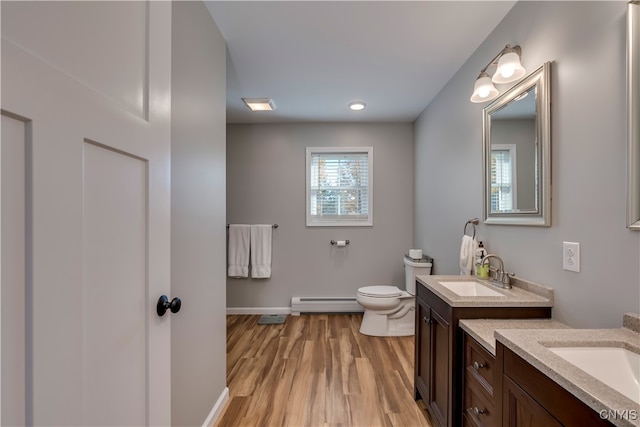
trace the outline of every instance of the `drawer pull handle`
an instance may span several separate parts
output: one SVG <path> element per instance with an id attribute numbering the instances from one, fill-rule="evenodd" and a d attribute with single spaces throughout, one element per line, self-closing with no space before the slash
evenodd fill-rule
<path id="1" fill-rule="evenodd" d="M 426 316 L 424 317 L 423 318 L 424 323 L 430 324 L 432 323 L 432 319 L 428 318 Z"/>
<path id="2" fill-rule="evenodd" d="M 473 362 L 473 368 L 476 370 L 478 370 L 485 367 L 485 365 L 476 361 L 477 362 Z"/>
<path id="3" fill-rule="evenodd" d="M 480 409 L 477 407 L 472 407 L 471 410 L 475 416 L 479 416 L 480 414 L 484 414 L 486 410 Z"/>

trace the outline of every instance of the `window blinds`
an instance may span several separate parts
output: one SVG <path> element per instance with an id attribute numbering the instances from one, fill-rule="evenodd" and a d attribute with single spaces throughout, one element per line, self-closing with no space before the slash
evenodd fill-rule
<path id="1" fill-rule="evenodd" d="M 310 214 L 313 220 L 327 220 L 334 221 L 349 220 L 368 220 L 369 216 L 369 156 L 367 152 L 357 153 L 337 153 L 321 152 L 310 154 L 310 175 L 309 198 Z"/>

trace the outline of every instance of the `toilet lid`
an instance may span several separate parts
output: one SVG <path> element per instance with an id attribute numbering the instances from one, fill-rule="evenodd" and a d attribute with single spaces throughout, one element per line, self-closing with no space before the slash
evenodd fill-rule
<path id="1" fill-rule="evenodd" d="M 401 291 L 398 287 L 394 286 L 388 286 L 376 285 L 374 286 L 369 286 L 363 287 L 358 289 L 358 293 L 365 296 L 374 297 L 396 297 L 401 295 Z"/>

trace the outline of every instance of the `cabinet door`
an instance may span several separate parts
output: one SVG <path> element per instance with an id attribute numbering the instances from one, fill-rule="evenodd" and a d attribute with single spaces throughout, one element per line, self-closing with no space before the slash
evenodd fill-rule
<path id="1" fill-rule="evenodd" d="M 416 395 L 416 399 L 421 396 L 426 403 L 429 399 L 430 383 L 430 364 L 431 342 L 431 329 L 430 325 L 431 321 L 430 308 L 424 301 L 417 299 L 417 311 L 416 334 L 417 339 L 415 369 L 416 376 L 415 380 L 416 382 L 415 386 L 420 396 Z"/>
<path id="2" fill-rule="evenodd" d="M 515 383 L 510 378 L 505 375 L 503 378 L 503 427 L 561 427 L 562 425 L 538 403 Z"/>
<path id="3" fill-rule="evenodd" d="M 450 374 L 450 356 L 449 323 L 435 311 L 431 309 L 431 375 L 429 403 L 437 420 L 441 426 L 448 426 L 449 405 L 451 377 Z"/>

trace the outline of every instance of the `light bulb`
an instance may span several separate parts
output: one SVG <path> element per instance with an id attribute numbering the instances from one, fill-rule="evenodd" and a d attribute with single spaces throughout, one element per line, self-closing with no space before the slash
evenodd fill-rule
<path id="1" fill-rule="evenodd" d="M 509 83 L 518 80 L 526 74 L 526 70 L 522 66 L 520 62 L 520 58 L 515 51 L 508 51 L 499 58 L 496 71 L 492 79 L 494 83 L 504 84 L 505 83 Z"/>
<path id="2" fill-rule="evenodd" d="M 494 86 L 489 76 L 486 72 L 482 72 L 476 81 L 473 94 L 470 100 L 475 103 L 484 102 L 491 100 L 498 96 L 499 92 Z"/>
<path id="3" fill-rule="evenodd" d="M 503 78 L 509 78 L 513 75 L 515 71 L 515 67 L 514 67 L 510 65 L 509 66 L 503 67 L 502 71 L 501 69 L 501 74 Z"/>

